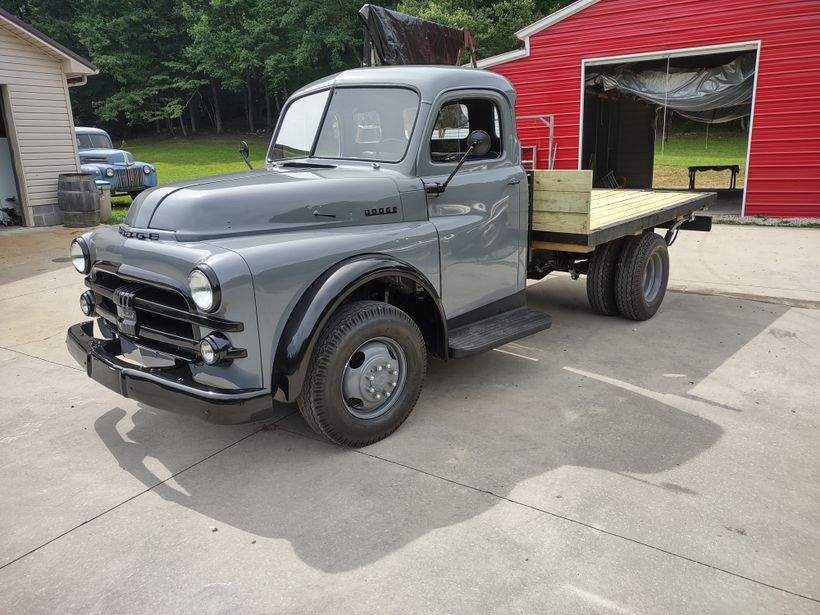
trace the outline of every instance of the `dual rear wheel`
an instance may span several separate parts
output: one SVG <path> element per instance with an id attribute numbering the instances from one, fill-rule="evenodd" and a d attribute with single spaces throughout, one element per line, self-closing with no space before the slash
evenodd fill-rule
<path id="1" fill-rule="evenodd" d="M 622 315 L 630 320 L 642 321 L 651 318 L 658 310 L 665 295 L 669 274 L 669 258 L 667 244 L 662 237 L 651 231 L 638 236 L 615 240 L 597 248 L 590 258 L 587 276 L 587 292 L 590 304 L 596 312 L 606 315 Z"/>

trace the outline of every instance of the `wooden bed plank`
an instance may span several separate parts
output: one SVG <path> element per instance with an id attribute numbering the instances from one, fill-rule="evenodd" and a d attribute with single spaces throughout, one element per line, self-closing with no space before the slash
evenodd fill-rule
<path id="1" fill-rule="evenodd" d="M 593 190 L 592 206 L 589 224 L 589 229 L 595 229 L 605 226 L 669 208 L 691 200 L 695 195 L 688 193 L 659 193 L 630 191 L 631 195 L 624 194 L 621 201 L 612 201 L 616 197 L 608 190 L 606 195 L 599 196 Z"/>
<path id="2" fill-rule="evenodd" d="M 577 192 L 590 193 L 592 189 L 592 171 L 588 170 L 561 171 L 553 170 L 539 170 L 533 173 L 533 190 L 536 192 L 545 191 L 568 192 Z"/>
<path id="3" fill-rule="evenodd" d="M 676 196 L 647 199 L 634 199 L 613 204 L 607 207 L 597 209 L 591 212 L 592 218 L 601 218 L 620 217 L 636 210 L 649 211 L 662 209 L 671 205 L 684 202 L 689 199 L 682 199 Z"/>
<path id="4" fill-rule="evenodd" d="M 603 191 L 593 190 L 591 194 L 591 207 L 603 207 L 626 200 L 630 200 L 641 199 L 645 193 L 635 191 L 621 190 L 607 190 Z"/>
<path id="5" fill-rule="evenodd" d="M 581 213 L 557 212 L 533 212 L 532 216 L 533 222 L 533 228 L 540 230 L 546 230 L 559 232 L 576 233 L 585 233 L 589 231 L 589 215 Z"/>
<path id="6" fill-rule="evenodd" d="M 560 243 L 535 240 L 531 242 L 531 247 L 534 249 L 538 249 L 559 251 L 577 253 L 587 253 L 592 252 L 595 248 L 574 244 Z"/>
<path id="7" fill-rule="evenodd" d="M 587 214 L 590 212 L 590 204 L 591 196 L 589 192 L 552 191 L 552 192 L 543 191 L 533 193 L 533 211 L 562 212 L 582 213 Z"/>

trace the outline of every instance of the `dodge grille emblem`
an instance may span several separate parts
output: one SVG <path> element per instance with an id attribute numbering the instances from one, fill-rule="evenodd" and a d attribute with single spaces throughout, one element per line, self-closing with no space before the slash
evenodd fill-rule
<path id="1" fill-rule="evenodd" d="M 135 284 L 126 284 L 116 289 L 113 294 L 113 298 L 117 308 L 117 327 L 124 335 L 137 336 L 137 315 L 134 306 L 135 295 L 142 289 L 142 286 Z"/>

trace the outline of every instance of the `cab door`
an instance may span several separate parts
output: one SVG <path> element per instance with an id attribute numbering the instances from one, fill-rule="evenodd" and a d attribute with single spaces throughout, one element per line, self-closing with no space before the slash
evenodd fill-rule
<path id="1" fill-rule="evenodd" d="M 526 177 L 520 163 L 510 103 L 499 92 L 478 90 L 454 93 L 441 97 L 434 105 L 426 128 L 418 162 L 419 173 L 426 186 L 444 183 L 466 151 L 467 136 L 474 130 L 483 130 L 490 135 L 492 146 L 485 156 L 469 158 L 441 194 L 427 193 L 428 214 L 439 235 L 441 271 L 441 295 L 448 320 L 481 309 L 492 309 L 492 303 L 509 304 L 509 299 L 524 289 L 524 260 L 526 236 Z"/>

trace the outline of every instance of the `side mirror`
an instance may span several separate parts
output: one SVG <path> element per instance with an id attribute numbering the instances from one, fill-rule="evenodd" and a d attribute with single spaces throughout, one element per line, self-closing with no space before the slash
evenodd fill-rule
<path id="1" fill-rule="evenodd" d="M 487 154 L 491 147 L 491 138 L 489 134 L 482 130 L 475 130 L 469 134 L 467 141 L 468 151 L 472 150 L 470 155 L 475 156 L 483 156 Z"/>
<path id="2" fill-rule="evenodd" d="M 253 170 L 253 166 L 249 160 L 249 147 L 246 141 L 242 140 L 240 143 L 239 152 L 242 157 L 249 168 L 249 169 Z"/>
<path id="3" fill-rule="evenodd" d="M 444 192 L 447 186 L 465 162 L 471 156 L 481 156 L 485 155 L 489 152 L 491 145 L 491 138 L 489 134 L 482 130 L 475 130 L 468 135 L 467 142 L 468 149 L 443 184 L 439 184 L 431 185 L 426 187 L 426 193 L 439 195 Z"/>

